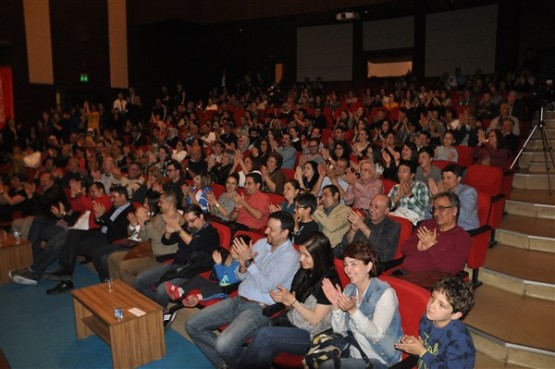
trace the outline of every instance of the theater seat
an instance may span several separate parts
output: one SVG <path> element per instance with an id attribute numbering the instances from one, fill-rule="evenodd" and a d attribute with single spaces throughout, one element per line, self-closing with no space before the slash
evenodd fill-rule
<path id="1" fill-rule="evenodd" d="M 477 209 L 480 227 L 467 231 L 471 236 L 471 247 L 467 261 L 467 266 L 472 269 L 472 283 L 475 288 L 482 284 L 479 280 L 479 268 L 484 264 L 489 246 L 492 230 L 491 226 L 487 224 L 490 210 L 490 196 L 483 192 L 477 190 Z"/>
<path id="2" fill-rule="evenodd" d="M 488 223 L 493 229 L 491 236 L 490 244 L 494 244 L 495 229 L 499 228 L 502 220 L 506 200 L 506 196 L 502 193 L 503 179 L 503 171 L 498 167 L 482 165 L 472 165 L 467 170 L 464 177 L 463 182 L 468 185 L 490 196 L 491 204 L 488 220 Z"/>

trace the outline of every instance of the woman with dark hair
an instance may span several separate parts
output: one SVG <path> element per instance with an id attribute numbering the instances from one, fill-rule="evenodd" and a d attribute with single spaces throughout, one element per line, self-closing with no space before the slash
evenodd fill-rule
<path id="1" fill-rule="evenodd" d="M 509 155 L 509 152 L 506 147 L 504 138 L 500 130 L 493 130 L 488 133 L 487 140 L 484 130 L 480 130 L 478 133 L 478 145 L 473 150 L 473 157 L 476 162 L 482 165 L 489 165 L 498 167 L 505 170 Z"/>
<path id="2" fill-rule="evenodd" d="M 272 326 L 259 328 L 251 342 L 242 355 L 236 367 L 241 368 L 268 369 L 276 355 L 284 352 L 296 355 L 305 355 L 310 345 L 311 337 L 331 327 L 331 304 L 322 292 L 322 281 L 326 279 L 332 283 L 338 283 L 338 276 L 334 266 L 331 246 L 327 237 L 318 231 L 311 235 L 305 243 L 299 246 L 301 268 L 295 273 L 290 292 L 281 286 L 270 292 L 270 294 L 276 303 L 281 304 L 287 309 L 278 316 L 272 319 Z"/>
<path id="3" fill-rule="evenodd" d="M 315 184 L 317 183 L 319 178 L 318 165 L 315 161 L 308 161 L 302 166 L 297 166 L 295 174 L 295 179 L 300 183 L 301 189 L 305 192 L 312 193 L 316 195 L 318 194 L 318 190 L 314 188 Z"/>
<path id="4" fill-rule="evenodd" d="M 357 142 L 354 142 L 351 147 L 354 154 L 357 155 L 358 159 L 361 160 L 363 159 L 369 146 L 371 146 L 371 142 L 370 131 L 366 128 L 359 129 L 357 138 Z"/>
<path id="5" fill-rule="evenodd" d="M 322 290 L 332 305 L 332 327 L 334 332 L 344 335 L 352 335 L 362 349 L 362 353 L 351 345 L 349 352 L 349 357 L 340 359 L 342 368 L 363 369 L 369 367 L 366 359 L 371 362 L 373 369 L 385 369 L 400 361 L 401 353 L 394 348 L 394 344 L 398 342 L 403 335 L 398 307 L 398 301 L 394 290 L 385 282 L 380 281 L 377 277 L 377 254 L 367 243 L 353 242 L 346 247 L 343 254 L 345 272 L 350 280 L 343 292 L 338 284 L 327 279 L 323 280 Z M 326 369 L 334 369 L 334 360 L 327 360 L 319 368 Z"/>
<path id="6" fill-rule="evenodd" d="M 210 204 L 209 210 L 211 215 L 218 217 L 222 221 L 230 221 L 229 217 L 232 212 L 235 208 L 236 204 L 234 198 L 237 193 L 236 189 L 238 188 L 239 177 L 237 173 L 233 173 L 226 178 L 225 187 L 225 192 L 222 193 L 218 199 L 216 199 L 215 194 L 211 191 L 207 193 L 207 197 Z"/>
<path id="7" fill-rule="evenodd" d="M 343 158 L 349 160 L 351 152 L 351 149 L 347 142 L 340 140 L 341 141 L 336 141 L 334 145 L 329 151 L 329 155 L 333 160 L 334 161 L 338 160 L 339 158 Z M 328 159 L 324 156 L 324 152 L 323 151 L 323 155 L 325 159 Z"/>
<path id="8" fill-rule="evenodd" d="M 280 153 L 276 152 L 271 152 L 266 162 L 265 166 L 263 165 L 260 170 L 262 175 L 263 183 L 263 191 L 281 194 L 283 191 L 284 184 L 286 179 L 284 174 L 281 170 L 283 163 L 283 157 Z"/>
<path id="9" fill-rule="evenodd" d="M 271 152 L 271 148 L 269 144 L 267 139 L 264 138 L 260 140 L 252 151 L 254 156 L 258 157 L 262 163 L 266 163 L 268 159 Z"/>
<path id="10" fill-rule="evenodd" d="M 268 208 L 270 212 L 283 211 L 287 212 L 290 214 L 294 214 L 295 203 L 295 199 L 301 191 L 301 186 L 299 182 L 295 179 L 291 179 L 285 183 L 283 191 L 283 195 L 285 200 L 279 205 L 270 204 Z"/>
<path id="11" fill-rule="evenodd" d="M 171 159 L 172 153 L 171 149 L 167 146 L 165 145 L 161 145 L 158 150 L 158 157 L 155 163 L 154 164 L 161 172 L 165 177 L 167 173 L 166 168 L 169 163 Z"/>
<path id="12" fill-rule="evenodd" d="M 417 164 L 418 156 L 418 150 L 416 144 L 412 142 L 406 142 L 400 150 L 396 148 L 392 150 L 388 149 L 387 152 L 384 150 L 382 150 L 382 159 L 384 166 L 384 173 L 383 171 L 384 178 L 392 180 L 398 182 L 397 171 L 400 160 L 407 160 Z"/>

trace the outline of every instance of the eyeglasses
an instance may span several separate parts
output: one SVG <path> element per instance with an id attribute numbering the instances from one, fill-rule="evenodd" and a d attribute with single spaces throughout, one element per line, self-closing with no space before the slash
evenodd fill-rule
<path id="1" fill-rule="evenodd" d="M 308 207 L 304 206 L 300 206 L 296 205 L 295 208 L 296 209 L 305 209 Z"/>
<path id="2" fill-rule="evenodd" d="M 187 223 L 190 224 L 194 223 L 198 218 L 198 217 L 197 215 L 194 219 L 190 220 L 186 220 Z"/>
<path id="3" fill-rule="evenodd" d="M 309 145 L 309 148 L 318 148 L 318 145 Z"/>
<path id="4" fill-rule="evenodd" d="M 443 212 L 447 209 L 453 208 L 456 206 L 440 206 L 436 207 L 432 207 L 431 209 L 431 213 L 434 214 L 436 211 Z"/>

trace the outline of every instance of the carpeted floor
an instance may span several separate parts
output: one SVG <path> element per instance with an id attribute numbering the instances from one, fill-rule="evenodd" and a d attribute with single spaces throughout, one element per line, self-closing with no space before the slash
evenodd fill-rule
<path id="1" fill-rule="evenodd" d="M 27 286 L 11 283 L 0 287 L 0 347 L 4 353 L 12 369 L 52 369 L 56 368 L 87 369 L 112 368 L 110 348 L 99 338 L 94 336 L 81 340 L 76 339 L 72 301 L 70 293 L 57 296 L 48 296 L 45 291 L 56 283 L 42 279 L 37 286 Z M 166 357 L 140 368 L 183 368 L 198 369 L 211 368 L 210 363 L 195 346 L 171 328 L 165 333 L 166 343 Z M 85 267 L 78 265 L 74 278 L 75 289 L 98 283 L 97 275 Z"/>

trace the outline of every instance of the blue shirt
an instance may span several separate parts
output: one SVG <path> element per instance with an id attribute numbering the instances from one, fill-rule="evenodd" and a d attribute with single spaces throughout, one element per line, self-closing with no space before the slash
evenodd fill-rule
<path id="1" fill-rule="evenodd" d="M 432 322 L 424 316 L 420 319 L 419 334 L 422 339 L 427 352 L 418 360 L 417 368 L 428 369 L 447 369 L 451 368 L 464 369 L 470 369 L 474 368 L 476 354 L 476 350 L 469 332 L 467 328 L 463 322 L 459 320 L 453 320 L 446 326 L 442 328 L 435 327 Z"/>
<path id="2" fill-rule="evenodd" d="M 247 269 L 244 273 L 240 273 L 238 267 L 236 270 L 236 275 L 238 279 L 242 281 L 239 286 L 239 295 L 250 300 L 257 301 L 269 305 L 273 304 L 274 300 L 270 297 L 269 292 L 276 289 L 277 285 L 281 285 L 288 290 L 290 290 L 293 278 L 299 266 L 299 256 L 297 252 L 294 248 L 292 243 L 289 239 L 272 252 L 272 246 L 268 243 L 266 237 L 257 241 L 253 246 L 254 262 Z"/>

